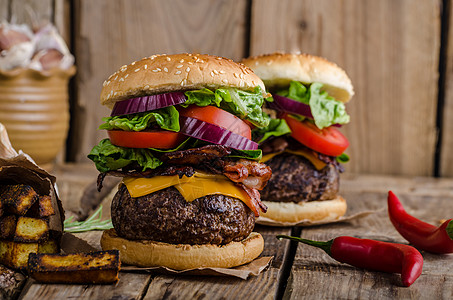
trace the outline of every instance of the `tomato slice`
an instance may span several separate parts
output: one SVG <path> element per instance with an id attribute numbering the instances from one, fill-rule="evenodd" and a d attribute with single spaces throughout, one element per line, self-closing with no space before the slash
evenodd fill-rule
<path id="1" fill-rule="evenodd" d="M 150 148 L 169 149 L 177 147 L 186 137 L 182 134 L 178 132 L 167 131 L 163 130 L 147 131 L 143 131 L 137 132 L 133 131 L 109 130 L 108 135 L 110 139 L 112 144 L 118 146 L 132 148 Z"/>
<path id="2" fill-rule="evenodd" d="M 295 119 L 288 114 L 285 113 L 280 115 L 281 118 L 285 119 L 292 132 L 291 136 L 302 144 L 320 153 L 332 156 L 339 156 L 346 150 L 349 145 L 349 142 L 345 136 L 337 129 L 331 126 L 326 128 L 320 129 L 314 124 L 306 120 L 302 122 Z"/>
<path id="3" fill-rule="evenodd" d="M 240 135 L 248 139 L 251 139 L 251 130 L 249 126 L 242 120 L 236 116 L 224 110 L 214 106 L 208 106 L 202 107 L 194 105 L 190 105 L 186 108 L 178 109 L 181 116 L 194 118 L 199 120 L 219 126 L 232 132 Z"/>

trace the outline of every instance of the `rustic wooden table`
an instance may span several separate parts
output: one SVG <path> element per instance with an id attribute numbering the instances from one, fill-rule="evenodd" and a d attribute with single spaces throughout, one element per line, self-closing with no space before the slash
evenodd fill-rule
<path id="1" fill-rule="evenodd" d="M 115 285 L 44 285 L 28 280 L 21 292 L 20 299 L 207 299 L 371 299 L 453 299 L 453 255 L 435 255 L 423 252 L 424 266 L 422 275 L 410 288 L 402 287 L 399 274 L 391 274 L 362 270 L 335 261 L 321 250 L 308 246 L 278 240 L 274 237 L 278 234 L 290 234 L 318 240 L 327 240 L 340 235 L 349 235 L 358 237 L 405 243 L 404 239 L 394 230 L 387 216 L 386 207 L 386 193 L 391 189 L 399 196 L 409 213 L 426 221 L 438 225 L 439 221 L 453 216 L 453 208 L 450 204 L 453 198 L 453 179 L 409 178 L 344 174 L 341 183 L 342 194 L 349 202 L 348 214 L 369 210 L 376 212 L 365 217 L 347 222 L 306 228 L 277 228 L 257 226 L 256 230 L 264 236 L 266 246 L 262 256 L 274 256 L 271 267 L 258 276 L 246 280 L 224 277 L 174 276 L 145 273 L 120 272 L 120 282 Z M 57 182 L 63 202 L 68 207 L 76 207 L 83 190 L 96 176 L 96 172 L 89 167 L 64 166 L 55 171 Z M 77 234 L 95 247 L 99 247 L 100 231 Z"/>

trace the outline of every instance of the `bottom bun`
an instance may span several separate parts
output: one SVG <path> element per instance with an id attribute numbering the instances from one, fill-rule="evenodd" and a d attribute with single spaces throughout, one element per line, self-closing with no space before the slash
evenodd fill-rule
<path id="1" fill-rule="evenodd" d="M 332 200 L 314 201 L 294 203 L 295 202 L 278 202 L 262 201 L 268 208 L 267 212 L 261 215 L 262 217 L 273 220 L 277 222 L 298 222 L 302 221 L 321 222 L 335 221 L 346 213 L 347 205 L 345 199 L 340 196 L 336 196 L 338 197 Z M 257 223 L 260 223 L 260 218 L 257 219 Z"/>
<path id="2" fill-rule="evenodd" d="M 259 233 L 253 232 L 246 238 L 239 242 L 231 242 L 225 245 L 213 245 L 209 244 L 203 245 L 175 244 L 171 244 L 146 240 L 129 240 L 119 237 L 113 228 L 103 232 L 101 240 L 101 245 L 103 250 L 119 250 L 120 254 L 120 259 L 122 263 L 145 267 L 154 267 L 161 266 L 176 270 L 184 270 L 205 267 L 209 267 L 228 268 L 238 266 L 250 262 L 260 255 L 264 247 L 264 242 L 263 238 Z"/>

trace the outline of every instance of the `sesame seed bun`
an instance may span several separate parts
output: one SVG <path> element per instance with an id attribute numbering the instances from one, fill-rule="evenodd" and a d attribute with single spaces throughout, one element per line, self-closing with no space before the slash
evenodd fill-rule
<path id="1" fill-rule="evenodd" d="M 256 223 L 261 224 L 261 219 L 270 219 L 277 222 L 286 223 L 297 223 L 302 221 L 319 222 L 328 222 L 337 220 L 345 214 L 347 209 L 347 205 L 345 199 L 339 195 L 335 199 L 322 201 L 314 201 L 294 203 L 295 202 L 280 202 L 262 201 L 268 207 L 268 211 L 264 213 L 257 219 Z"/>
<path id="2" fill-rule="evenodd" d="M 199 54 L 176 54 L 174 55 L 154 55 L 121 67 L 118 71 L 113 74 L 104 82 L 100 100 L 102 104 L 112 108 L 116 102 L 139 96 L 156 94 L 175 91 L 208 88 L 213 89 L 230 87 L 245 90 L 252 90 L 259 85 L 264 93 L 265 87 L 261 79 L 257 76 L 247 67 L 229 59 L 216 56 Z"/>
<path id="3" fill-rule="evenodd" d="M 264 242 L 263 238 L 259 233 L 253 232 L 245 239 L 239 242 L 231 242 L 225 245 L 196 245 L 180 244 L 178 245 L 146 240 L 129 240 L 119 237 L 113 229 L 109 229 L 103 233 L 101 240 L 102 249 L 107 250 L 119 250 L 122 263 L 145 267 L 164 266 L 176 270 L 185 270 L 199 268 L 228 268 L 237 266 L 251 262 L 260 255 L 264 247 Z"/>
<path id="4" fill-rule="evenodd" d="M 335 64 L 321 57 L 305 54 L 274 53 L 257 56 L 247 58 L 241 61 L 244 64 L 252 69 L 264 82 L 267 88 L 271 91 L 276 88 L 283 88 L 289 85 L 290 81 L 298 81 L 309 84 L 310 83 L 319 82 L 324 84 L 323 89 L 327 91 L 329 95 L 342 102 L 348 102 L 354 94 L 353 87 L 351 81 L 343 69 L 342 69 Z"/>

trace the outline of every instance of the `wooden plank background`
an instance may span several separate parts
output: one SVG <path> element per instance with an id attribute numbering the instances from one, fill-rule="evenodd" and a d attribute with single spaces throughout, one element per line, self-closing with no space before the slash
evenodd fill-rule
<path id="1" fill-rule="evenodd" d="M 453 257 L 449 255 L 436 255 L 421 251 L 424 261 L 422 274 L 410 288 L 402 287 L 400 275 L 362 270 L 338 262 L 327 255 L 323 250 L 314 247 L 298 244 L 297 249 L 287 287 L 283 299 L 441 299 L 448 299 L 452 297 L 453 277 L 450 270 Z M 390 189 L 395 192 L 409 213 L 431 224 L 439 224 L 440 219 L 449 218 L 453 212 L 448 204 L 453 196 L 451 188 L 451 179 L 444 179 L 446 183 L 425 178 L 419 181 L 393 177 L 374 176 L 348 177 L 341 189 L 343 195 L 348 201 L 348 210 L 352 211 L 375 210 L 375 214 L 349 222 L 302 229 L 301 237 L 314 240 L 325 241 L 344 235 L 407 244 L 406 240 L 399 235 L 388 218 L 386 206 L 386 191 Z M 318 288 L 323 285 L 323 289 Z"/>
<path id="2" fill-rule="evenodd" d="M 442 120 L 441 142 L 440 155 L 441 159 L 440 162 L 440 176 L 453 177 L 453 100 L 453 34 L 452 21 L 450 20 L 447 33 L 448 33 L 446 45 L 446 63 L 445 86 L 445 92 L 443 114 L 441 114 Z M 449 11 L 450 19 L 453 15 L 453 6 L 450 1 L 450 6 L 445 8 Z"/>
<path id="3" fill-rule="evenodd" d="M 25 9 L 27 5 L 36 8 L 36 15 L 55 21 L 68 42 L 73 41 L 72 50 L 76 57 L 78 73 L 74 81 L 71 105 L 72 118 L 71 129 L 68 139 L 67 161 L 86 162 L 88 151 L 107 134 L 96 129 L 109 112 L 99 104 L 99 96 L 103 81 L 122 65 L 155 53 L 199 52 L 219 55 L 238 60 L 245 56 L 282 50 L 306 52 L 328 58 L 346 70 L 355 85 L 356 96 L 346 105 L 352 121 L 342 129 L 352 143 L 348 150 L 351 160 L 346 166 L 347 172 L 358 173 L 431 176 L 436 175 L 453 177 L 453 134 L 452 66 L 453 52 L 450 43 L 453 30 L 447 30 L 448 34 L 443 42 L 447 49 L 446 61 L 440 59 L 442 6 L 446 0 L 347 0 L 343 1 L 327 0 L 220 0 L 187 1 L 183 0 L 97 0 L 48 0 L 37 2 L 29 0 L 0 0 L 0 16 L 4 19 L 9 10 L 17 15 L 16 19 L 28 22 Z M 446 64 L 444 99 L 441 103 L 441 142 L 436 150 L 439 63 Z M 439 169 L 435 171 L 436 151 L 440 153 Z"/>

